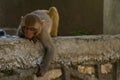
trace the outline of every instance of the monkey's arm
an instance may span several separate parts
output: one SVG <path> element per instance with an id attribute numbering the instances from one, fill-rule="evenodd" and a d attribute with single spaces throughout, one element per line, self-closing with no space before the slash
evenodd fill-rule
<path id="1" fill-rule="evenodd" d="M 47 31 L 42 31 L 40 39 L 45 49 L 45 53 L 43 59 L 43 60 L 40 66 L 41 68 L 40 74 L 41 76 L 44 75 L 49 68 L 51 62 L 52 62 L 54 54 L 54 47 L 51 37 Z"/>

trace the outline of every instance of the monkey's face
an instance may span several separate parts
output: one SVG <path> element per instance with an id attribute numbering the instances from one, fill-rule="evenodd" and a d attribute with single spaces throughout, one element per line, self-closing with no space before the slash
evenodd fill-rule
<path id="1" fill-rule="evenodd" d="M 32 39 L 33 38 L 36 31 L 34 28 L 24 27 L 24 32 L 25 38 Z"/>
<path id="2" fill-rule="evenodd" d="M 22 26 L 21 24 L 22 27 L 23 25 L 22 29 L 24 33 L 25 38 L 30 39 L 31 39 L 36 36 L 38 36 L 41 32 L 42 27 L 43 29 L 44 24 L 44 20 L 39 20 L 41 19 L 37 16 L 32 14 L 28 14 L 30 15 L 27 15 L 24 17 L 23 18 L 21 21 Z"/>
<path id="3" fill-rule="evenodd" d="M 40 32 L 41 32 L 41 30 L 40 26 L 41 28 L 40 23 L 35 23 L 34 26 L 27 26 L 27 25 L 23 27 L 24 34 L 25 38 L 30 39 L 31 39 L 35 36 L 38 31 L 38 27 Z"/>

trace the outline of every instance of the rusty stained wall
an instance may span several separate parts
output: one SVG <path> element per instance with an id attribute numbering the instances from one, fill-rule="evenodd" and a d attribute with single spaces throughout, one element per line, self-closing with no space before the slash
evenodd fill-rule
<path id="1" fill-rule="evenodd" d="M 4 27 L 17 28 L 19 24 L 21 16 L 26 14 L 27 13 L 37 9 L 47 9 L 51 6 L 56 6 L 58 8 L 60 15 L 60 22 L 59 31 L 59 35 L 68 35 L 74 32 L 78 32 L 78 31 L 87 33 L 92 34 L 99 34 L 103 33 L 103 0 L 41 0 L 10 0 L 12 1 L 6 0 L 0 0 L 0 27 Z"/>

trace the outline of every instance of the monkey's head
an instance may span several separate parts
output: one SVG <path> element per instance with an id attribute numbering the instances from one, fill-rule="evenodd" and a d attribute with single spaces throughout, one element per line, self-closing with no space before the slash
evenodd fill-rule
<path id="1" fill-rule="evenodd" d="M 38 16 L 31 14 L 24 16 L 21 22 L 22 29 L 24 34 L 25 38 L 30 39 L 31 39 L 36 36 L 40 34 L 42 29 L 44 26 L 44 20 L 40 20 L 40 18 Z"/>

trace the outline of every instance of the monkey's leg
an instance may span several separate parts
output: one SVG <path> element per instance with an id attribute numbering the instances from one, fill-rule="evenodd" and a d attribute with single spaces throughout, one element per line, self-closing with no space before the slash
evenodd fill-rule
<path id="1" fill-rule="evenodd" d="M 52 37 L 56 37 L 58 34 L 58 27 L 59 21 L 56 17 L 55 19 L 57 19 L 53 21 L 53 24 L 51 29 L 51 33 L 50 33 Z"/>
<path id="2" fill-rule="evenodd" d="M 51 7 L 49 10 L 48 16 L 49 15 L 51 17 L 52 21 L 51 36 L 53 37 L 56 37 L 58 33 L 58 29 L 59 21 L 59 14 L 56 8 L 55 7 Z"/>
<path id="3" fill-rule="evenodd" d="M 101 64 L 96 64 L 95 66 L 94 64 L 96 76 L 98 79 L 98 80 L 102 80 L 101 69 Z"/>
<path id="4" fill-rule="evenodd" d="M 113 74 L 112 78 L 113 76 L 113 80 L 120 80 L 118 79 L 117 78 L 117 74 L 118 76 L 117 71 L 118 65 L 116 61 L 114 64 L 113 62 L 113 66 L 112 73 L 113 71 L 112 75 Z"/>
<path id="5" fill-rule="evenodd" d="M 70 69 L 69 71 L 71 76 L 78 79 L 79 80 L 91 80 L 91 75 L 87 74 L 83 74 L 76 70 Z"/>
<path id="6" fill-rule="evenodd" d="M 58 34 L 58 27 L 52 26 L 55 28 L 52 28 L 51 33 L 50 33 L 52 37 L 56 37 Z"/>
<path id="7" fill-rule="evenodd" d="M 62 69 L 62 80 L 72 80 L 70 79 L 74 78 L 78 80 L 99 80 L 97 78 L 93 77 L 92 76 L 92 75 L 87 74 L 83 74 L 81 73 L 77 70 L 72 69 L 62 64 L 61 71 Z"/>
<path id="8" fill-rule="evenodd" d="M 61 68 L 62 74 L 62 80 L 72 80 L 70 79 L 70 75 L 69 71 L 66 66 L 62 66 Z"/>

